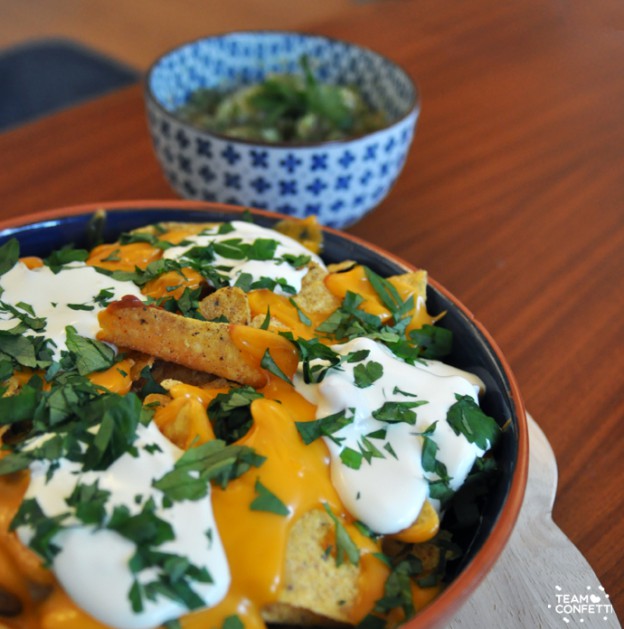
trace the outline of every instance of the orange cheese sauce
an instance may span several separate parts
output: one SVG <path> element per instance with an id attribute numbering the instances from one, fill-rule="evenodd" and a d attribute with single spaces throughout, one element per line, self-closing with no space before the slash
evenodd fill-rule
<path id="1" fill-rule="evenodd" d="M 183 629 L 219 628 L 227 617 L 237 613 L 246 629 L 265 628 L 261 613 L 264 606 L 277 600 L 283 581 L 286 542 L 290 528 L 303 514 L 327 504 L 342 521 L 361 551 L 359 596 L 348 615 L 355 625 L 373 608 L 375 601 L 381 597 L 389 569 L 374 555 L 382 550 L 380 544 L 361 534 L 353 525 L 331 482 L 328 450 L 321 438 L 306 446 L 295 428 L 295 422 L 315 420 L 315 408 L 289 384 L 268 372 L 266 385 L 259 390 L 265 397 L 252 402 L 253 426 L 236 444 L 249 446 L 266 458 L 265 463 L 230 482 L 225 490 L 214 486 L 211 498 L 220 536 L 225 547 L 232 576 L 230 591 L 215 607 L 180 618 Z M 0 587 L 24 602 L 24 612 L 15 620 L 1 619 L 0 627 L 35 629 L 103 629 L 103 625 L 79 609 L 62 590 L 33 553 L 18 542 L 14 533 L 7 531 L 28 485 L 28 474 L 24 473 L 0 478 Z M 170 386 L 166 394 L 151 394 L 144 401 L 155 408 L 154 422 L 173 443 L 184 449 L 216 438 L 206 409 L 215 397 L 229 389 L 200 387 L 181 383 Z M 232 325 L 229 335 L 251 364 L 258 367 L 266 350 L 285 375 L 292 378 L 299 360 L 293 345 L 277 334 L 244 326 Z M 331 313 L 305 313 L 311 324 L 303 323 L 296 307 L 285 297 L 264 289 L 248 293 L 252 316 L 269 313 L 292 331 L 295 337 L 312 338 L 316 327 Z M 98 246 L 89 255 L 88 264 L 114 270 L 134 271 L 162 258 L 162 250 L 147 243 L 116 244 Z M 391 316 L 368 281 L 361 266 L 347 272 L 328 275 L 325 281 L 327 288 L 341 300 L 349 290 L 365 297 L 363 308 L 385 320 Z M 191 268 L 182 272 L 168 273 L 148 283 L 141 292 L 151 297 L 180 296 L 186 287 L 197 288 L 206 282 Z M 131 390 L 132 359 L 124 359 L 108 370 L 89 375 L 92 382 L 122 395 Z M 249 509 L 257 494 L 258 481 L 288 506 L 288 516 Z M 403 300 L 413 295 L 416 303 L 409 329 L 433 322 L 415 288 L 398 280 L 391 280 Z M 437 517 L 417 521 L 402 534 L 407 541 L 425 541 L 437 533 Z M 412 586 L 416 608 L 424 606 L 439 590 Z M 194 231 L 176 229 L 159 235 L 159 239 L 177 243 Z M 47 589 L 39 602 L 34 600 L 28 585 L 34 583 Z M 41 265 L 39 258 L 23 259 L 31 269 Z"/>

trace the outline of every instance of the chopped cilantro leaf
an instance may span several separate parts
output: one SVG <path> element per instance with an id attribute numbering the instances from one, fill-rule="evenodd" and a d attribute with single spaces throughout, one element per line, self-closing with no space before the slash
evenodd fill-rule
<path id="1" fill-rule="evenodd" d="M 381 277 L 365 265 L 364 270 L 367 278 L 382 302 L 389 310 L 396 324 L 409 316 L 414 307 L 414 299 L 411 295 L 407 300 L 403 301 L 394 285 L 388 280 Z"/>
<path id="2" fill-rule="evenodd" d="M 244 386 L 231 389 L 228 393 L 219 393 L 209 404 L 207 410 L 216 437 L 223 440 L 227 443 L 232 443 L 246 434 L 251 426 L 253 420 L 250 407 L 253 401 L 264 396 L 251 387 Z"/>
<path id="3" fill-rule="evenodd" d="M 369 361 L 365 363 L 360 363 L 355 366 L 353 371 L 354 377 L 354 383 L 357 388 L 366 388 L 372 385 L 376 381 L 380 379 L 383 375 L 383 368 L 382 364 L 375 361 Z"/>
<path id="4" fill-rule="evenodd" d="M 92 305 L 86 304 L 69 304 L 68 302 L 67 306 L 69 309 L 77 311 L 92 311 L 96 308 Z"/>
<path id="5" fill-rule="evenodd" d="M 121 245 L 125 245 L 135 243 L 146 243 L 158 249 L 165 250 L 178 245 L 175 245 L 170 242 L 161 240 L 158 235 L 145 231 L 134 231 L 130 233 L 125 233 L 120 236 L 119 241 Z"/>
<path id="6" fill-rule="evenodd" d="M 296 309 L 298 317 L 301 323 L 309 327 L 312 323 L 311 319 L 304 313 L 294 299 L 290 297 L 289 301 L 294 308 Z"/>
<path id="7" fill-rule="evenodd" d="M 267 370 L 270 373 L 290 384 L 292 384 L 291 380 L 281 369 L 275 362 L 272 357 L 269 350 L 270 349 L 266 349 L 260 363 L 262 368 Z"/>
<path id="8" fill-rule="evenodd" d="M 226 445 L 222 440 L 212 440 L 187 450 L 176 463 L 173 470 L 169 472 L 159 479 L 153 482 L 153 486 L 163 492 L 168 500 L 172 502 L 184 500 L 198 500 L 208 495 L 210 490 L 210 482 L 213 481 L 225 487 L 229 481 L 243 474 L 251 468 L 260 466 L 264 461 L 264 457 L 257 454 L 251 448 L 244 446 Z"/>
<path id="9" fill-rule="evenodd" d="M 93 300 L 95 304 L 102 308 L 104 308 L 110 303 L 114 300 L 114 291 L 111 289 L 101 289 L 98 293 Z"/>
<path id="10" fill-rule="evenodd" d="M 301 254 L 297 255 L 285 253 L 278 259 L 287 263 L 294 268 L 298 269 L 303 267 L 309 263 L 311 259 L 311 255 Z"/>
<path id="11" fill-rule="evenodd" d="M 347 409 L 325 417 L 314 420 L 294 423 L 305 444 L 308 445 L 320 437 L 325 436 L 334 439 L 332 435 L 344 427 L 352 423 L 354 419 L 353 414 L 353 409 Z"/>
<path id="12" fill-rule="evenodd" d="M 221 625 L 221 629 L 244 629 L 244 625 L 240 618 L 236 615 L 231 615 L 226 617 Z"/>
<path id="13" fill-rule="evenodd" d="M 273 493 L 257 479 L 254 488 L 257 495 L 250 505 L 250 509 L 254 511 L 263 511 L 282 516 L 286 516 L 290 514 L 290 510 L 288 506 Z"/>
<path id="14" fill-rule="evenodd" d="M 0 276 L 13 268 L 19 259 L 20 255 L 20 248 L 18 240 L 16 238 L 12 238 L 0 246 Z"/>
<path id="15" fill-rule="evenodd" d="M 52 355 L 44 337 L 24 335 L 20 333 L 15 333 L 11 330 L 0 330 L 0 358 L 6 359 L 10 359 L 15 366 L 31 368 L 47 368 L 52 363 L 51 359 Z"/>
<path id="16" fill-rule="evenodd" d="M 348 467 L 356 470 L 361 468 L 362 463 L 364 457 L 362 453 L 353 449 L 349 447 L 346 447 L 341 450 L 340 454 L 340 458 L 343 464 Z"/>
<path id="17" fill-rule="evenodd" d="M 410 425 L 414 425 L 416 421 L 416 413 L 412 409 L 422 405 L 427 404 L 427 401 L 422 400 L 413 402 L 409 401 L 402 402 L 390 401 L 385 402 L 382 407 L 372 412 L 372 416 L 378 420 L 393 423 L 404 422 Z"/>
<path id="18" fill-rule="evenodd" d="M 360 553 L 358 548 L 349 535 L 343 524 L 333 512 L 328 504 L 324 503 L 325 510 L 333 522 L 335 527 L 336 549 L 336 565 L 339 566 L 346 562 L 350 563 L 358 566 Z"/>
<path id="19" fill-rule="evenodd" d="M 68 245 L 55 251 L 48 257 L 44 259 L 44 264 L 49 267 L 52 272 L 56 274 L 60 272 L 64 266 L 76 262 L 85 262 L 87 259 L 89 254 L 87 250 L 83 249 L 74 249 L 72 246 Z"/>
<path id="20" fill-rule="evenodd" d="M 142 405 L 140 399 L 134 394 L 130 393 L 124 396 L 102 396 L 95 401 L 95 408 L 99 407 L 101 420 L 94 437 L 84 453 L 83 464 L 83 470 L 100 470 L 108 468 L 112 463 L 125 453 L 132 449 L 136 436 L 136 432 L 141 416 Z"/>
<path id="21" fill-rule="evenodd" d="M 33 309 L 29 304 L 20 303 L 15 306 L 0 301 L 0 311 L 9 313 L 13 318 L 17 319 L 30 329 L 34 331 L 41 331 L 45 329 L 47 322 L 44 317 L 35 317 Z"/>
<path id="22" fill-rule="evenodd" d="M 95 371 L 101 371 L 110 367 L 114 364 L 116 358 L 114 349 L 108 345 L 94 339 L 90 339 L 80 336 L 72 326 L 66 326 L 66 342 L 68 350 L 73 354 L 77 370 L 80 375 L 86 375 Z"/>
<path id="23" fill-rule="evenodd" d="M 455 394 L 456 401 L 449 409 L 447 415 L 447 421 L 456 434 L 463 434 L 469 442 L 474 443 L 483 450 L 487 449 L 495 443 L 500 433 L 500 429 L 495 420 L 484 413 L 472 397 L 465 395 L 461 395 Z"/>
<path id="24" fill-rule="evenodd" d="M 267 311 L 264 319 L 261 325 L 260 324 L 260 329 L 264 330 L 268 330 L 270 323 L 271 319 L 270 306 L 267 306 Z"/>
<path id="25" fill-rule="evenodd" d="M 85 524 L 99 526 L 103 523 L 106 517 L 105 505 L 110 496 L 110 492 L 106 490 L 101 490 L 98 485 L 98 480 L 90 485 L 78 483 L 70 495 L 66 500 L 67 505 L 74 508 L 76 517 Z"/>
<path id="26" fill-rule="evenodd" d="M 27 526 L 32 529 L 33 534 L 28 546 L 44 560 L 44 566 L 50 566 L 54 558 L 61 549 L 52 542 L 55 535 L 63 529 L 62 523 L 69 517 L 69 512 L 60 514 L 54 517 L 47 517 L 34 497 L 23 500 L 15 516 L 10 524 L 10 530 L 14 531 L 21 526 Z"/>
<path id="27" fill-rule="evenodd" d="M 309 383 L 322 381 L 329 370 L 334 367 L 338 367 L 342 359 L 340 355 L 317 338 L 313 338 L 308 340 L 301 338 L 294 338 L 291 332 L 284 332 L 280 334 L 292 342 L 297 349 L 302 366 L 304 382 Z"/>
<path id="28" fill-rule="evenodd" d="M 410 340 L 419 347 L 420 355 L 424 358 L 434 359 L 441 358 L 451 353 L 453 336 L 451 330 L 426 324 L 420 328 L 410 331 L 409 336 Z"/>

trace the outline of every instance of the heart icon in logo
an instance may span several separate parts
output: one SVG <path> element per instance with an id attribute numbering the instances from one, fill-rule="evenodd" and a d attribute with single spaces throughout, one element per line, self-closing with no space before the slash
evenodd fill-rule
<path id="1" fill-rule="evenodd" d="M 601 597 L 593 594 L 591 594 L 589 598 L 590 598 L 591 603 L 596 604 L 600 602 L 601 601 Z"/>

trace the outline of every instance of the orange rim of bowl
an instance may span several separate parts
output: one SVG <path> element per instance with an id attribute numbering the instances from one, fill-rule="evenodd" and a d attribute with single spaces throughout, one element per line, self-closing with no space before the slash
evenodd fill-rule
<path id="1" fill-rule="evenodd" d="M 451 619 L 482 581 L 491 569 L 503 550 L 512 532 L 522 505 L 528 474 L 528 460 L 529 446 L 526 413 L 516 380 L 507 361 L 496 343 L 487 330 L 455 296 L 433 279 L 429 278 L 429 283 L 465 314 L 487 342 L 499 363 L 509 384 L 508 394 L 514 407 L 517 420 L 517 458 L 513 475 L 506 498 L 490 533 L 477 553 L 456 578 L 452 580 L 434 600 L 403 625 L 405 629 L 432 629 Z M 0 230 L 21 227 L 26 225 L 95 212 L 99 210 L 111 211 L 122 210 L 174 210 L 219 211 L 235 214 L 250 211 L 256 215 L 274 219 L 290 218 L 277 213 L 259 209 L 233 206 L 228 204 L 196 201 L 147 199 L 84 204 L 37 212 L 0 221 Z M 379 247 L 357 237 L 323 225 L 322 230 L 369 249 L 409 271 L 417 268 Z"/>

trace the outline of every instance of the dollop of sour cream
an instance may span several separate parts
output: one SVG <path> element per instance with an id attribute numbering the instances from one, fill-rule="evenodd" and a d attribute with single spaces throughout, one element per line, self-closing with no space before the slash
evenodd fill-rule
<path id="1" fill-rule="evenodd" d="M 209 583 L 192 582 L 192 587 L 208 606 L 214 605 L 224 597 L 230 585 L 230 574 L 226 556 L 216 528 L 210 499 L 175 501 L 170 506 L 163 505 L 163 494 L 151 484 L 170 471 L 183 452 L 162 435 L 154 423 L 145 426 L 139 425 L 135 444 L 137 455 L 124 454 L 106 470 L 82 472 L 78 463 L 62 459 L 58 468 L 48 477 L 48 464 L 36 461 L 31 467 L 31 481 L 24 499 L 36 498 L 45 515 L 52 518 L 68 511 L 67 501 L 77 484 L 90 485 L 97 482 L 99 489 L 111 492 L 105 507 L 109 517 L 116 506 L 125 505 L 132 515 L 137 514 L 149 499 L 156 503 L 155 515 L 171 525 L 176 537 L 158 546 L 158 550 L 188 558 L 198 568 L 206 568 L 213 580 Z M 154 601 L 145 599 L 143 612 L 133 612 L 129 596 L 133 583 L 133 576 L 128 567 L 129 561 L 136 551 L 135 544 L 114 531 L 85 525 L 75 519 L 63 523 L 70 525 L 55 536 L 54 542 L 60 549 L 53 561 L 52 569 L 68 595 L 83 609 L 101 622 L 119 629 L 149 629 L 189 612 L 180 604 L 159 594 Z M 22 542 L 28 544 L 34 533 L 29 526 L 20 526 L 17 532 Z M 154 569 L 148 569 L 138 574 L 139 581 L 144 584 L 154 577 Z M 36 447 L 46 436 L 34 440 L 29 446 Z"/>
<path id="2" fill-rule="evenodd" d="M 45 319 L 45 328 L 38 332 L 26 330 L 25 334 L 40 334 L 52 341 L 55 359 L 59 359 L 61 350 L 66 349 L 66 326 L 73 326 L 81 337 L 94 338 L 99 327 L 97 315 L 102 306 L 98 304 L 97 299 L 103 291 L 107 292 L 106 301 L 115 301 L 128 294 L 144 299 L 138 287 L 133 282 L 116 280 L 99 272 L 92 267 L 81 263 L 74 263 L 55 273 L 47 266 L 30 269 L 22 262 L 17 262 L 12 268 L 0 277 L 1 301 L 24 312 L 23 305 L 28 306 L 36 317 Z M 5 330 L 13 328 L 20 321 L 15 315 L 0 308 L 0 329 Z"/>
<path id="3" fill-rule="evenodd" d="M 281 279 L 296 292 L 300 292 L 302 280 L 308 270 L 305 265 L 297 268 L 285 260 L 283 256 L 306 256 L 325 269 L 325 266 L 321 259 L 297 241 L 284 234 L 244 221 L 231 221 L 232 230 L 219 234 L 219 227 L 212 228 L 198 234 L 185 237 L 185 244 L 167 249 L 164 254 L 164 258 L 181 259 L 190 250 L 195 247 L 206 247 L 213 243 L 224 243 L 235 239 L 244 244 L 251 244 L 260 238 L 278 242 L 272 259 L 267 260 L 227 258 L 217 253 L 213 263 L 216 268 L 230 279 L 232 285 L 243 274 L 250 274 L 253 283 L 265 277 L 274 280 Z M 279 284 L 274 288 L 277 294 L 287 294 Z"/>
<path id="4" fill-rule="evenodd" d="M 353 421 L 329 437 L 323 437 L 330 451 L 332 481 L 349 512 L 377 533 L 392 534 L 410 526 L 416 519 L 429 493 L 428 479 L 435 480 L 437 476 L 424 470 L 422 464 L 423 433 L 435 423 L 435 428 L 430 437 L 438 446 L 437 459 L 446 465 L 452 490 L 461 487 L 474 462 L 485 453 L 462 434 L 456 434 L 446 420 L 448 410 L 456 401 L 455 394 L 471 396 L 476 402 L 482 383 L 473 375 L 435 361 L 425 361 L 413 365 L 407 364 L 378 342 L 367 338 L 358 338 L 344 344 L 333 346 L 333 350 L 344 357 L 357 352 L 369 352 L 363 363 L 373 361 L 382 365 L 383 375 L 369 386 L 357 387 L 354 371 L 358 363 L 343 361 L 339 368 L 331 368 L 321 383 L 305 384 L 300 374 L 296 375 L 295 385 L 298 391 L 317 407 L 316 418 L 323 418 L 345 410 L 353 414 Z M 423 402 L 413 409 L 417 418 L 413 425 L 404 422 L 390 423 L 377 419 L 372 415 L 387 402 Z M 360 452 L 364 438 L 374 445 L 380 455 L 364 460 L 357 469 L 345 464 L 340 456 L 346 447 Z"/>

